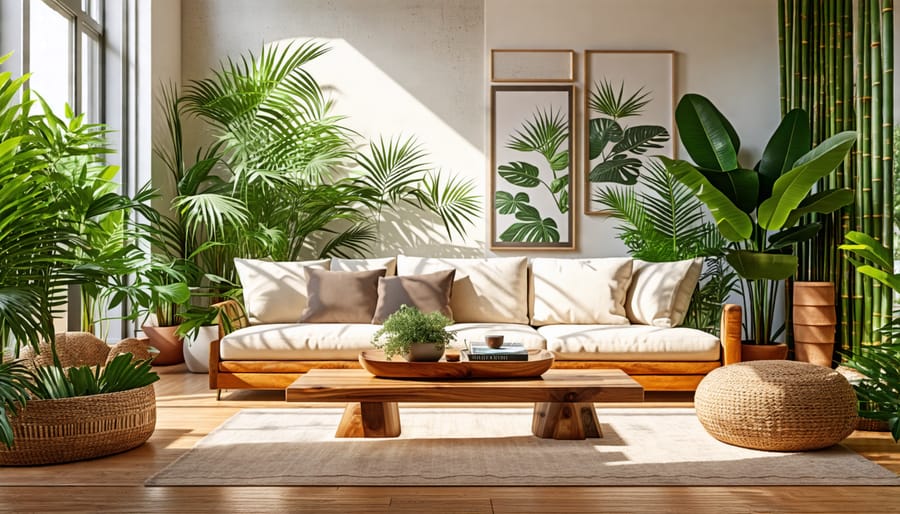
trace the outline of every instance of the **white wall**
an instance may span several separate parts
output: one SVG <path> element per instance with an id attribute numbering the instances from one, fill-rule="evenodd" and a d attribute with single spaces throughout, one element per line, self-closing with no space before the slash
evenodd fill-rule
<path id="1" fill-rule="evenodd" d="M 485 38 L 486 52 L 493 48 L 574 49 L 578 53 L 576 63 L 576 101 L 578 134 L 582 123 L 583 50 L 672 50 L 676 51 L 675 90 L 676 101 L 684 93 L 695 92 L 708 97 L 731 120 L 742 139 L 741 161 L 751 166 L 756 162 L 769 136 L 779 122 L 778 49 L 777 0 L 554 0 L 485 0 Z M 579 215 L 579 256 L 613 256 L 626 254 L 625 248 L 615 237 L 615 221 L 602 217 Z M 578 150 L 577 176 L 582 177 L 582 150 Z M 581 186 L 579 181 L 579 213 L 583 212 Z M 682 148 L 678 155 L 687 156 Z"/>
<path id="2" fill-rule="evenodd" d="M 264 43 L 315 38 L 327 42 L 332 50 L 307 67 L 336 100 L 338 113 L 349 116 L 345 124 L 369 138 L 414 135 L 424 146 L 436 167 L 476 180 L 479 195 L 484 195 L 483 113 L 483 6 L 481 0 L 321 0 L 289 1 L 193 0 L 182 4 L 182 71 L 185 80 L 203 78 L 219 60 L 251 51 L 257 54 Z M 390 220 L 382 226 L 380 254 L 406 253 L 478 256 L 483 255 L 485 225 L 480 220 L 463 242 L 458 237 L 449 245 L 442 228 L 411 213 L 403 220 Z M 198 142 L 196 135 L 188 142 Z"/>

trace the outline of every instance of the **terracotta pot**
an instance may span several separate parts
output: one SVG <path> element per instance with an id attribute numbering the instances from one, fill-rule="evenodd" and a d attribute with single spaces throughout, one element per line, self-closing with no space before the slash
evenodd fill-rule
<path id="1" fill-rule="evenodd" d="M 794 282 L 792 319 L 795 356 L 797 360 L 831 368 L 836 324 L 835 299 L 834 286 L 833 282 Z"/>
<path id="2" fill-rule="evenodd" d="M 788 351 L 787 345 L 783 343 L 761 345 L 749 343 L 742 343 L 741 361 L 772 360 L 782 360 L 786 359 Z"/>
<path id="3" fill-rule="evenodd" d="M 178 326 L 168 326 L 164 327 L 150 326 L 143 326 L 142 329 L 149 339 L 149 344 L 153 347 L 159 350 L 159 354 L 151 363 L 160 366 L 178 364 L 184 362 L 183 347 L 183 339 L 175 334 Z"/>
<path id="4" fill-rule="evenodd" d="M 410 362 L 436 362 L 440 360 L 444 353 L 444 349 L 432 343 L 415 343 L 411 345 L 410 350 L 405 356 L 406 360 Z"/>

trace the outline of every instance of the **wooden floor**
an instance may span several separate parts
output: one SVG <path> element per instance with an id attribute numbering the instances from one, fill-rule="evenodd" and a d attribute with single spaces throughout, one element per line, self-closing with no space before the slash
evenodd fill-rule
<path id="1" fill-rule="evenodd" d="M 0 512 L 42 512 L 65 511 L 92 512 L 312 512 L 419 513 L 442 512 L 498 513 L 563 512 L 825 512 L 900 512 L 900 487 L 530 487 L 526 488 L 382 487 L 143 487 L 143 481 L 178 457 L 231 415 L 246 407 L 296 408 L 298 404 L 285 404 L 281 392 L 227 392 L 220 403 L 206 387 L 206 376 L 186 373 L 182 366 L 158 368 L 163 378 L 157 385 L 158 421 L 156 432 L 146 445 L 123 454 L 87 462 L 32 468 L 0 468 Z M 885 433 L 857 432 L 846 443 L 866 457 L 900 474 L 900 445 L 895 445 Z M 689 406 L 690 395 L 676 394 L 648 394 L 647 406 Z"/>

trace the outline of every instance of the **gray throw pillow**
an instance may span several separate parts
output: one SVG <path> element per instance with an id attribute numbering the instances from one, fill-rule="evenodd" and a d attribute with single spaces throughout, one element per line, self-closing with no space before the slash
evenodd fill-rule
<path id="1" fill-rule="evenodd" d="M 300 323 L 370 323 L 378 300 L 378 280 L 385 275 L 386 269 L 353 272 L 329 271 L 312 268 L 306 268 L 308 299 L 308 305 L 300 317 Z"/>
<path id="2" fill-rule="evenodd" d="M 427 274 L 386 277 L 378 279 L 378 300 L 374 315 L 370 322 L 380 324 L 403 305 L 415 307 L 424 313 L 439 312 L 452 319 L 452 311 L 450 307 L 450 299 L 456 270 L 445 270 Z"/>

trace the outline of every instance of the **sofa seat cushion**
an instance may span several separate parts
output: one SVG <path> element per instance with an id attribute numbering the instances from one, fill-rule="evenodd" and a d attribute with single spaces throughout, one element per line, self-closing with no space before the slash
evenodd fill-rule
<path id="1" fill-rule="evenodd" d="M 292 324 L 272 324 L 249 326 L 229 334 L 222 339 L 220 347 L 220 358 L 227 360 L 357 360 L 360 350 L 373 349 L 371 342 L 373 334 L 382 326 L 373 324 L 338 323 L 306 324 L 294 323 Z"/>
<path id="2" fill-rule="evenodd" d="M 557 360 L 641 361 L 645 362 L 664 361 L 718 361 L 720 354 L 720 342 L 717 337 L 702 331 L 685 327 L 666 328 L 643 325 L 549 325 L 538 328 L 537 332 L 547 340 L 547 349 L 555 353 Z"/>
<path id="3" fill-rule="evenodd" d="M 545 338 L 531 326 L 524 324 L 500 323 L 458 323 L 448 326 L 446 330 L 457 333 L 456 339 L 451 346 L 463 349 L 465 341 L 474 342 L 484 341 L 484 336 L 488 333 L 504 335 L 507 342 L 521 342 L 527 348 L 541 349 L 545 348 Z"/>

